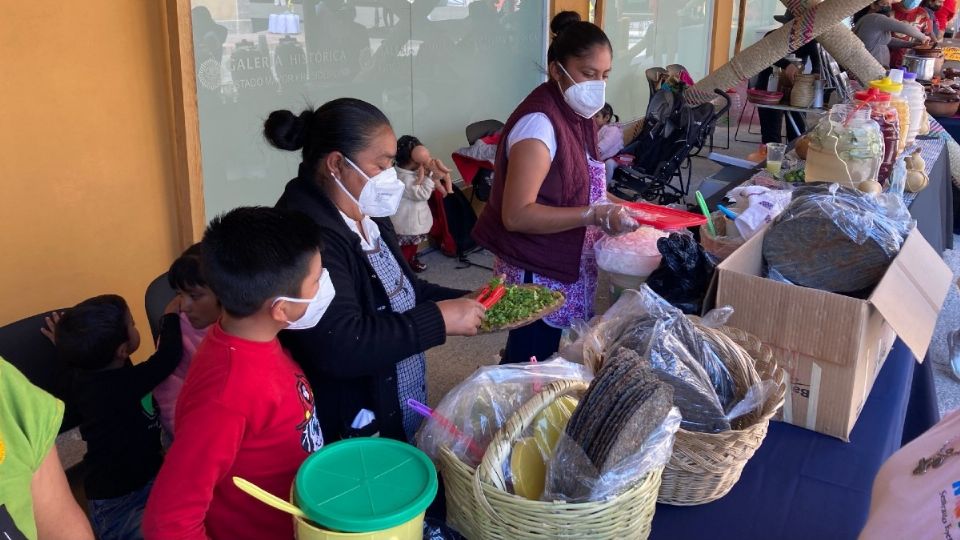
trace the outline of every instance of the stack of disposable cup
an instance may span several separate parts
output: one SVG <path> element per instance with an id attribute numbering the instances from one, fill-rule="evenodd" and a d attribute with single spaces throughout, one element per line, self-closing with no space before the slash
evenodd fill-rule
<path id="1" fill-rule="evenodd" d="M 906 142 L 908 146 L 913 144 L 920 133 L 925 119 L 926 111 L 925 104 L 926 94 L 922 85 L 916 81 L 916 74 L 908 72 L 904 74 L 904 89 L 902 95 L 908 102 L 910 106 L 910 123 L 909 130 Z"/>

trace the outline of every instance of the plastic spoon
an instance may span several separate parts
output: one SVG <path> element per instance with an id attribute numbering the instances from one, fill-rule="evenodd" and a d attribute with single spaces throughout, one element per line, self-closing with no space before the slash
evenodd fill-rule
<path id="1" fill-rule="evenodd" d="M 735 220 L 739 217 L 738 214 L 730 210 L 723 205 L 717 205 L 718 210 L 724 214 L 728 219 Z"/>
<path id="2" fill-rule="evenodd" d="M 428 406 L 415 399 L 409 398 L 406 403 L 413 410 L 422 416 L 435 420 L 452 435 L 467 444 L 469 453 L 479 462 L 482 458 L 484 453 L 477 445 L 473 439 L 465 434 L 451 421 L 442 415 L 435 412 Z"/>
<path id="3" fill-rule="evenodd" d="M 287 501 L 282 499 L 246 480 L 242 478 L 234 476 L 232 479 L 237 488 L 243 491 L 254 498 L 276 509 L 303 519 L 310 519 L 301 509 Z"/>
<path id="4" fill-rule="evenodd" d="M 696 199 L 703 215 L 706 217 L 707 221 L 708 230 L 712 236 L 716 237 L 716 231 L 707 205 L 702 193 L 698 190 L 696 193 Z"/>

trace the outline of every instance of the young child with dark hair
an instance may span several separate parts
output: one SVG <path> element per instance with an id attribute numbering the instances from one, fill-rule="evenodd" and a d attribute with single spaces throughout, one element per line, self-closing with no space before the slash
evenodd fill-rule
<path id="1" fill-rule="evenodd" d="M 154 396 L 159 408 L 161 425 L 164 433 L 164 446 L 168 447 L 174 436 L 176 402 L 194 356 L 209 327 L 219 319 L 221 310 L 219 302 L 202 275 L 201 266 L 201 245 L 197 243 L 188 248 L 179 258 L 175 260 L 168 271 L 167 278 L 169 285 L 177 293 L 180 304 L 180 324 L 182 339 L 183 356 L 175 371 L 154 390 Z"/>
<path id="2" fill-rule="evenodd" d="M 603 107 L 593 118 L 598 130 L 598 145 L 599 157 L 605 164 L 605 172 L 608 185 L 612 181 L 613 175 L 618 164 L 613 158 L 624 148 L 624 131 L 620 123 L 619 117 L 614 112 L 612 106 L 606 102 Z"/>
<path id="3" fill-rule="evenodd" d="M 446 196 L 453 190 L 449 170 L 439 160 L 432 158 L 428 149 L 415 137 L 406 134 L 398 139 L 395 166 L 398 178 L 404 185 L 404 192 L 396 213 L 391 218 L 404 257 L 412 269 L 418 273 L 425 271 L 427 267 L 417 256 L 419 245 L 426 240 L 433 225 L 433 218 L 428 202 L 436 189 Z"/>
<path id="4" fill-rule="evenodd" d="M 598 146 L 600 159 L 604 161 L 613 158 L 623 147 L 623 131 L 619 123 L 619 118 L 615 115 L 612 107 L 609 103 L 605 103 L 603 108 L 594 116 L 594 121 L 598 129 Z"/>
<path id="5" fill-rule="evenodd" d="M 220 320 L 210 328 L 192 363 L 177 404 L 175 438 L 151 493 L 144 520 L 144 532 L 147 539 L 266 538 L 293 538 L 293 528 L 290 516 L 246 495 L 233 484 L 232 477 L 242 477 L 281 498 L 287 499 L 297 470 L 308 455 L 324 445 L 311 388 L 302 371 L 281 346 L 276 336 L 282 329 L 308 329 L 317 324 L 336 293 L 321 260 L 320 228 L 302 213 L 269 208 L 245 206 L 213 219 L 202 240 L 202 273 L 223 307 Z"/>
<path id="6" fill-rule="evenodd" d="M 88 447 L 83 461 L 85 470 L 84 484 L 91 519 L 97 538 L 102 540 L 142 538 L 140 530 L 142 516 L 153 481 L 163 461 L 160 439 L 160 426 L 151 393 L 158 384 L 171 374 L 179 362 L 182 352 L 177 299 L 169 304 L 161 321 L 161 330 L 156 353 L 144 362 L 133 365 L 129 357 L 140 347 L 140 336 L 126 302 L 117 295 L 103 295 L 86 300 L 65 312 L 56 324 L 53 335 L 59 358 L 74 369 L 70 393 L 81 416 L 80 432 Z"/>

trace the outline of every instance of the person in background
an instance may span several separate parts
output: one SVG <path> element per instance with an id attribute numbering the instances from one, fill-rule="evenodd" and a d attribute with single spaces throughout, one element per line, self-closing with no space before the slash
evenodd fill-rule
<path id="1" fill-rule="evenodd" d="M 55 443 L 64 413 L 63 403 L 29 382 L 22 373 L 4 359 L 0 358 L 0 484 L 0 538 L 10 540 L 93 540 L 94 536 L 87 518 L 73 496 L 58 455 Z"/>
<path id="2" fill-rule="evenodd" d="M 602 108 L 593 118 L 598 128 L 598 146 L 600 159 L 605 161 L 615 156 L 619 150 L 623 148 L 623 131 L 619 124 L 619 117 L 615 115 L 612 106 L 606 102 Z"/>
<path id="3" fill-rule="evenodd" d="M 438 190 L 445 196 L 453 191 L 448 169 L 446 173 L 437 169 L 438 160 L 431 158 L 429 152 L 415 136 L 403 135 L 397 142 L 396 170 L 398 178 L 404 185 L 404 191 L 396 213 L 390 218 L 395 230 L 400 247 L 407 262 L 416 274 L 425 271 L 427 266 L 417 258 L 418 246 L 426 240 L 433 224 L 433 218 L 428 202 L 433 195 L 434 190 Z"/>
<path id="4" fill-rule="evenodd" d="M 892 10 L 895 18 L 912 26 L 933 41 L 938 41 L 943 37 L 936 20 L 934 13 L 942 6 L 943 0 L 905 0 L 892 5 Z M 890 47 L 890 66 L 897 68 L 902 66 L 907 49 L 903 48 Z M 893 38 L 903 41 L 909 40 L 909 36 L 902 34 L 894 33 Z"/>
<path id="5" fill-rule="evenodd" d="M 601 28 L 562 11 L 550 23 L 555 36 L 548 50 L 548 81 L 534 89 L 511 115 L 502 131 L 504 137 L 496 154 L 493 190 L 472 234 L 478 243 L 495 254 L 495 273 L 505 275 L 507 283 L 535 283 L 563 293 L 566 298 L 565 306 L 545 319 L 509 332 L 502 363 L 527 362 L 534 356 L 544 361 L 557 351 L 563 331 L 576 319 L 589 320 L 593 314 L 593 302 L 597 284 L 597 266 L 592 254 L 594 245 L 603 233 L 618 234 L 634 230 L 640 226 L 621 202 L 606 195 L 605 164 L 599 160 L 595 116 L 605 105 L 605 83 L 612 66 L 612 46 Z"/>
<path id="6" fill-rule="evenodd" d="M 376 434 L 403 441 L 411 440 L 423 418 L 406 404 L 408 399 L 426 400 L 426 367 L 424 351 L 444 343 L 449 335 L 476 335 L 485 308 L 465 291 L 438 286 L 417 278 L 406 263 L 389 217 L 396 213 L 405 188 L 394 166 L 398 141 L 385 114 L 370 103 L 352 98 L 340 98 L 297 115 L 287 110 L 272 111 L 264 125 L 264 137 L 276 148 L 291 151 L 301 150 L 302 160 L 297 177 L 289 181 L 276 207 L 302 211 L 321 226 L 324 243 L 323 257 L 338 293 L 327 314 L 312 331 L 283 332 L 280 337 L 316 389 L 324 434 L 331 440 Z"/>
<path id="7" fill-rule="evenodd" d="M 926 45 L 931 39 L 915 27 L 907 23 L 892 18 L 892 8 L 889 0 L 877 0 L 854 15 L 853 19 L 855 32 L 870 53 L 884 68 L 889 68 L 891 63 L 891 50 L 911 48 L 919 44 Z M 910 37 L 911 41 L 904 41 L 893 37 L 894 33 L 900 34 Z"/>
<path id="8" fill-rule="evenodd" d="M 960 411 L 953 411 L 926 432 L 897 451 L 882 465 L 873 483 L 869 516 L 859 540 L 912 539 L 960 539 Z"/>
<path id="9" fill-rule="evenodd" d="M 614 114 L 612 106 L 605 102 L 603 109 L 594 116 L 594 120 L 598 128 L 598 150 L 600 159 L 604 161 L 607 184 L 611 182 L 617 163 L 613 159 L 624 146 L 624 133 L 620 123 L 619 117 Z"/>
<path id="10" fill-rule="evenodd" d="M 312 390 L 301 369 L 283 349 L 276 336 L 281 329 L 311 329 L 323 315 L 336 292 L 322 264 L 320 230 L 303 214 L 268 208 L 242 207 L 212 219 L 202 241 L 203 274 L 222 305 L 222 318 L 212 326 L 196 354 L 180 394 L 176 415 L 176 436 L 148 501 L 143 527 L 146 539 L 185 540 L 251 538 L 293 538 L 291 515 L 272 508 L 240 491 L 231 478 L 241 477 L 286 500 L 298 468 L 309 455 L 322 447 L 324 441 L 317 417 Z"/>
<path id="11" fill-rule="evenodd" d="M 758 108 L 757 112 L 761 127 L 761 143 L 781 143 L 785 116 L 783 111 L 764 108 Z M 810 41 L 792 53 L 805 65 L 809 61 L 812 67 L 812 73 L 819 73 L 820 67 L 820 54 L 816 41 Z M 787 112 L 794 122 L 786 122 L 786 130 L 788 142 L 795 140 L 806 132 L 806 126 L 803 114 L 792 112 Z M 797 76 L 801 73 L 801 69 L 784 57 L 773 65 L 782 70 L 781 82 L 788 86 L 792 85 Z M 762 70 L 757 78 L 756 89 L 767 90 L 769 79 L 773 73 L 773 66 Z M 784 15 L 774 16 L 775 21 L 786 24 L 793 20 L 794 15 L 788 10 Z"/>
<path id="12" fill-rule="evenodd" d="M 52 332 L 59 359 L 74 370 L 71 392 L 81 419 L 80 432 L 88 447 L 83 461 L 85 471 L 84 486 L 94 530 L 100 540 L 125 540 L 141 538 L 141 521 L 148 496 L 163 459 L 158 418 L 151 392 L 174 371 L 182 356 L 181 337 L 178 311 L 179 298 L 170 302 L 161 321 L 161 329 L 156 353 L 145 361 L 133 366 L 130 357 L 140 346 L 140 336 L 126 302 L 118 295 L 102 295 L 81 302 L 61 315 Z"/>
<path id="13" fill-rule="evenodd" d="M 177 294 L 180 304 L 180 323 L 183 351 L 181 360 L 174 372 L 155 389 L 153 394 L 159 408 L 161 425 L 164 433 L 164 446 L 168 448 L 174 437 L 176 402 L 194 356 L 209 327 L 217 321 L 221 314 L 220 304 L 203 277 L 201 269 L 201 245 L 197 243 L 188 248 L 170 267 L 167 274 L 167 279 L 170 286 Z"/>
<path id="14" fill-rule="evenodd" d="M 944 35 L 948 32 L 952 32 L 957 14 L 957 0 L 944 0 L 940 8 L 935 11 L 935 18 L 939 29 Z"/>

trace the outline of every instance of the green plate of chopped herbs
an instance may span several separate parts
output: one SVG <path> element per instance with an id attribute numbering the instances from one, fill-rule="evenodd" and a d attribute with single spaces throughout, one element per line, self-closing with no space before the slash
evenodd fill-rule
<path id="1" fill-rule="evenodd" d="M 529 284 L 519 285 L 504 284 L 501 278 L 494 278 L 487 286 L 479 292 L 478 299 L 488 309 L 479 331 L 481 333 L 489 333 L 515 329 L 539 320 L 557 311 L 566 302 L 563 294 L 541 286 Z"/>

